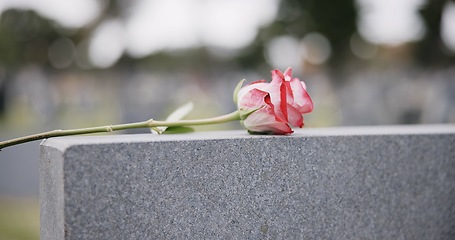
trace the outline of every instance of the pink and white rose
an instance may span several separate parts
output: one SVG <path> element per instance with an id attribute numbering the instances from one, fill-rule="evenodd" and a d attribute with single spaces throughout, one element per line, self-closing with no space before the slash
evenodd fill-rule
<path id="1" fill-rule="evenodd" d="M 303 114 L 313 111 L 313 103 L 306 89 L 305 83 L 297 78 L 292 78 L 292 68 L 288 68 L 284 73 L 278 70 L 272 70 L 272 80 L 269 84 L 264 80 L 259 80 L 243 87 L 237 92 L 237 104 L 245 127 L 249 132 L 256 133 L 265 133 L 285 135 L 293 133 L 292 127 L 297 127 L 302 128 L 304 124 Z"/>

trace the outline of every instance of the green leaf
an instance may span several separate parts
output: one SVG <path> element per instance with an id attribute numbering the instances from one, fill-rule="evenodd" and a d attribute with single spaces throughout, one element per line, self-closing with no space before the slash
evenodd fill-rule
<path id="1" fill-rule="evenodd" d="M 193 110 L 194 106 L 195 105 L 191 102 L 189 102 L 181 106 L 172 112 L 166 119 L 167 122 L 173 122 L 178 121 L 185 117 L 186 116 Z M 165 132 L 168 127 L 164 126 L 160 126 L 162 127 L 157 127 L 151 128 L 151 132 L 160 134 L 164 132 Z"/>
<path id="2" fill-rule="evenodd" d="M 169 127 L 163 132 L 161 133 L 166 134 L 172 134 L 183 133 L 187 133 L 194 132 L 194 129 L 190 127 L 182 126 L 177 126 L 173 127 Z"/>
<path id="3" fill-rule="evenodd" d="M 243 85 L 246 80 L 244 79 L 240 81 L 236 86 L 234 90 L 233 96 L 233 100 L 235 104 L 237 104 L 238 98 L 238 93 L 240 89 L 241 89 Z"/>
<path id="4" fill-rule="evenodd" d="M 194 106 L 195 105 L 191 102 L 189 102 L 183 105 L 178 108 L 167 117 L 166 121 L 171 122 L 180 120 L 186 116 L 193 110 Z"/>

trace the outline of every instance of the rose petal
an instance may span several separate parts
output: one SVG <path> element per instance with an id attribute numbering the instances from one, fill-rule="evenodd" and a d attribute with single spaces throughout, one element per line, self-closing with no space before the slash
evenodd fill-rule
<path id="1" fill-rule="evenodd" d="M 303 121 L 303 117 L 302 115 L 297 109 L 290 105 L 287 106 L 288 112 L 288 120 L 289 124 L 295 127 L 297 127 L 302 128 L 304 124 Z"/>
<path id="2" fill-rule="evenodd" d="M 313 103 L 309 95 L 305 89 L 304 87 L 304 83 L 297 78 L 295 78 L 290 82 L 291 90 L 292 88 L 294 102 L 290 104 L 298 109 L 300 113 L 307 113 L 312 111 L 313 107 Z"/>
<path id="3" fill-rule="evenodd" d="M 287 81 L 291 81 L 292 77 L 292 68 L 290 67 L 286 69 L 284 73 L 284 80 Z"/>
<path id="4" fill-rule="evenodd" d="M 284 79 L 284 76 L 282 72 L 279 70 L 273 70 L 271 71 L 272 75 L 272 82 L 276 79 L 280 80 L 281 81 L 285 80 Z"/>
<path id="5" fill-rule="evenodd" d="M 270 95 L 267 92 L 254 88 L 243 94 L 241 98 L 239 98 L 238 107 L 239 105 L 240 110 L 252 110 L 263 106 L 267 104 L 264 101 L 265 96 Z M 240 96 L 240 92 L 239 90 L 239 94 Z"/>
<path id="6" fill-rule="evenodd" d="M 286 87 L 286 97 L 287 95 L 286 100 L 287 104 L 289 104 L 293 105 L 294 103 L 294 95 L 291 87 L 290 82 L 286 81 L 284 83 Z"/>
<path id="7" fill-rule="evenodd" d="M 249 84 L 241 88 L 237 94 L 238 104 L 239 109 L 244 104 L 249 102 L 249 98 L 252 96 L 249 96 L 251 90 L 256 89 L 266 92 L 266 90 L 268 87 L 269 83 L 266 83 L 261 81 L 257 81 L 253 84 Z"/>
<path id="8" fill-rule="evenodd" d="M 269 133 L 282 135 L 287 134 L 293 133 L 293 131 L 288 124 L 282 122 L 270 121 L 270 116 L 265 108 L 257 111 L 248 116 L 243 122 L 244 125 L 249 131 L 259 133 Z"/>
<path id="9" fill-rule="evenodd" d="M 303 114 L 308 113 L 312 111 L 314 107 L 314 105 L 311 98 L 307 92 L 305 90 L 305 95 L 304 99 L 306 100 L 302 107 L 301 108 L 300 112 Z"/>
<path id="10" fill-rule="evenodd" d="M 275 113 L 281 118 L 285 120 L 289 119 L 288 118 L 287 113 L 287 104 L 286 104 L 288 96 L 287 95 L 287 91 L 286 86 L 284 82 L 283 74 L 278 70 L 274 70 L 273 72 L 272 70 L 272 80 L 268 87 L 265 91 L 269 92 L 272 104 L 275 106 Z"/>
<path id="11" fill-rule="evenodd" d="M 306 90 L 306 83 L 304 81 L 300 81 L 304 89 Z M 298 78 L 297 80 L 299 80 Z"/>
<path id="12" fill-rule="evenodd" d="M 263 133 L 267 133 L 269 132 L 275 134 L 289 134 L 293 132 L 289 125 L 288 126 L 287 121 L 281 118 L 277 115 L 275 111 L 275 107 L 271 101 L 270 95 L 266 95 L 263 99 L 264 106 L 258 110 L 249 115 L 243 122 L 245 127 L 249 130 L 253 132 Z"/>
<path id="13" fill-rule="evenodd" d="M 251 85 L 261 83 L 266 83 L 266 80 L 262 79 L 261 80 L 257 80 L 253 82 L 252 82 L 248 85 Z"/>

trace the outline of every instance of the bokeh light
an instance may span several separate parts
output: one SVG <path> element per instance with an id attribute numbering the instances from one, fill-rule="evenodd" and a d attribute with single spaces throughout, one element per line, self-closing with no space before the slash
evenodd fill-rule
<path id="1" fill-rule="evenodd" d="M 447 2 L 444 8 L 444 10 L 442 16 L 442 24 L 441 28 L 442 34 L 441 32 L 442 39 L 447 47 L 448 49 L 452 51 L 452 53 L 455 53 L 455 3 L 451 2 Z"/>
<path id="2" fill-rule="evenodd" d="M 417 12 L 424 2 L 424 0 L 357 0 L 360 10 L 359 30 L 362 36 L 371 42 L 381 44 L 396 45 L 411 41 L 415 41 L 421 39 L 425 31 L 422 21 Z"/>
<path id="3" fill-rule="evenodd" d="M 70 28 L 78 28 L 83 26 L 94 20 L 101 11 L 99 1 L 93 0 L 67 0 L 63 1 L 55 0 L 2 0 L 0 3 L 0 12 L 1 12 L 9 8 L 28 9 L 33 10 L 46 17 L 55 21 L 62 26 Z"/>
<path id="4" fill-rule="evenodd" d="M 116 63 L 122 55 L 124 51 L 125 46 L 124 33 L 124 27 L 120 21 L 111 19 L 104 22 L 96 29 L 90 41 L 88 49 L 89 53 L 89 57 L 91 61 L 96 67 L 105 68 L 109 67 Z"/>
<path id="5" fill-rule="evenodd" d="M 126 36 L 128 53 L 135 57 L 145 56 L 159 51 L 192 47 L 199 43 L 197 29 L 197 23 L 201 15 L 198 10 L 199 1 L 191 0 L 156 0 L 150 1 L 144 0 L 140 0 L 132 9 L 128 17 L 126 25 Z"/>
<path id="6" fill-rule="evenodd" d="M 67 67 L 71 65 L 74 59 L 75 52 L 75 48 L 73 43 L 70 39 L 66 38 L 60 38 L 51 43 L 51 44 L 48 50 L 48 56 L 50 64 L 54 67 L 58 69 Z"/>
<path id="7" fill-rule="evenodd" d="M 328 60 L 331 54 L 332 49 L 330 43 L 327 38 L 321 34 L 314 32 L 306 34 L 302 41 L 305 50 L 304 53 L 306 61 L 310 62 L 310 63 L 315 65 L 324 63 Z"/>
<path id="8" fill-rule="evenodd" d="M 285 69 L 288 67 L 293 67 L 298 70 L 302 61 L 303 55 L 303 50 L 299 40 L 290 36 L 280 36 L 270 40 L 267 44 L 265 53 L 268 63 L 275 68 L 280 69 Z"/>

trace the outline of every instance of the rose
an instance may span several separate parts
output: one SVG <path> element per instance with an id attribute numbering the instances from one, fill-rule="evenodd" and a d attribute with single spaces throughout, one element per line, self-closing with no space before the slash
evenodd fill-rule
<path id="1" fill-rule="evenodd" d="M 293 132 L 291 126 L 303 128 L 304 123 L 303 114 L 311 112 L 313 108 L 312 100 L 306 91 L 305 83 L 297 78 L 292 78 L 292 69 L 290 67 L 283 73 L 278 70 L 272 71 L 272 80 L 269 84 L 264 80 L 260 80 L 252 83 L 242 88 L 243 80 L 238 84 L 234 92 L 234 101 L 238 104 L 238 109 L 231 113 L 216 117 L 202 119 L 186 120 L 180 119 L 191 110 L 192 104 L 185 105 L 178 109 L 165 121 L 158 121 L 151 119 L 144 121 L 124 124 L 120 124 L 74 129 L 62 130 L 60 129 L 26 136 L 4 141 L 0 141 L 0 150 L 6 147 L 37 140 L 54 137 L 116 131 L 121 130 L 139 128 L 148 128 L 157 133 L 175 133 L 193 131 L 188 126 L 215 124 L 241 120 L 246 129 L 251 133 L 289 134 Z"/>
<path id="2" fill-rule="evenodd" d="M 303 114 L 311 112 L 313 108 L 312 100 L 307 92 L 305 83 L 297 78 L 292 78 L 292 68 L 288 68 L 284 73 L 278 70 L 272 70 L 272 80 L 269 84 L 264 80 L 257 81 L 243 87 L 237 92 L 236 99 L 241 118 L 246 129 L 251 133 L 289 134 L 294 132 L 290 126 L 302 128 L 304 124 Z"/>

